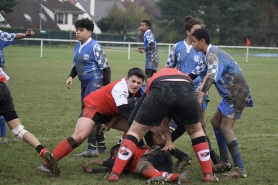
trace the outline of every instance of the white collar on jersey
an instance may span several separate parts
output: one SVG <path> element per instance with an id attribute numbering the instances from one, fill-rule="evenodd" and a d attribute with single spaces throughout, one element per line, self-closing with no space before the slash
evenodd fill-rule
<path id="1" fill-rule="evenodd" d="M 85 46 L 92 40 L 91 36 L 86 42 L 82 44 L 80 42 L 80 47 L 78 52 L 80 52 L 84 46 Z"/>
<path id="2" fill-rule="evenodd" d="M 187 53 L 190 53 L 190 51 L 193 46 L 192 45 L 188 45 L 186 41 L 184 39 L 184 43 L 186 47 L 187 51 Z"/>
<path id="3" fill-rule="evenodd" d="M 206 55 L 206 57 L 209 51 L 212 46 L 210 43 L 207 48 Z"/>

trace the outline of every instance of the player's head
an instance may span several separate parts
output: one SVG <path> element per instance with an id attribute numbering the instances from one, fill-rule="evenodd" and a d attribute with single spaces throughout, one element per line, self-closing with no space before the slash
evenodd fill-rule
<path id="1" fill-rule="evenodd" d="M 184 29 L 187 36 L 191 36 L 193 32 L 197 29 L 202 27 L 203 22 L 204 21 L 198 18 L 194 18 L 190 15 L 189 15 L 185 17 L 184 24 Z"/>
<path id="2" fill-rule="evenodd" d="M 88 40 L 91 36 L 94 29 L 94 25 L 92 21 L 87 18 L 82 18 L 84 19 L 77 20 L 75 23 L 76 32 L 76 36 L 77 40 L 79 40 L 82 44 Z"/>
<path id="3" fill-rule="evenodd" d="M 119 151 L 120 145 L 121 144 L 117 144 L 113 146 L 110 150 L 110 158 L 114 160 L 115 159 L 116 159 L 118 151 Z"/>
<path id="4" fill-rule="evenodd" d="M 207 47 L 210 43 L 210 36 L 208 31 L 204 28 L 198 28 L 200 29 L 196 29 L 192 34 L 192 44 L 195 50 L 198 51 L 206 52 L 206 49 Z"/>
<path id="5" fill-rule="evenodd" d="M 133 68 L 131 68 L 128 72 L 126 80 L 128 87 L 129 93 L 133 94 L 137 93 L 140 89 L 142 85 L 145 78 L 145 75 L 142 69 L 135 67 Z"/>
<path id="6" fill-rule="evenodd" d="M 141 23 L 140 28 L 141 32 L 145 33 L 143 32 L 145 32 L 149 29 L 151 29 L 151 22 L 148 20 L 142 20 Z"/>

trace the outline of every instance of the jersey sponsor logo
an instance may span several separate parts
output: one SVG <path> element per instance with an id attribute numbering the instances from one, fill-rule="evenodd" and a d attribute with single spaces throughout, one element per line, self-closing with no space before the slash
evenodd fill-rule
<path id="1" fill-rule="evenodd" d="M 89 60 L 89 54 L 87 54 L 85 53 L 83 57 L 84 60 L 87 61 Z"/>
<path id="2" fill-rule="evenodd" d="M 119 150 L 118 154 L 118 158 L 120 158 L 122 160 L 127 160 L 131 157 L 132 153 L 127 147 L 121 147 Z"/>
<path id="3" fill-rule="evenodd" d="M 194 60 L 197 64 L 200 60 L 200 56 L 195 54 L 194 56 Z"/>
<path id="4" fill-rule="evenodd" d="M 201 161 L 208 161 L 210 158 L 210 153 L 208 149 L 204 150 L 202 150 L 197 153 L 198 157 Z"/>

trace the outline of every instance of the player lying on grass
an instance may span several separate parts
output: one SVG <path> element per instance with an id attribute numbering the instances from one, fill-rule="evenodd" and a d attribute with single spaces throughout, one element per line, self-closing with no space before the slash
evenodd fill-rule
<path id="1" fill-rule="evenodd" d="M 122 131 L 127 132 L 129 126 L 127 121 L 128 117 L 132 110 L 132 109 L 128 104 L 128 98 L 131 97 L 136 96 L 136 94 L 140 89 L 143 83 L 145 76 L 144 72 L 139 68 L 133 68 L 128 71 L 127 77 L 120 80 L 117 80 L 91 93 L 85 97 L 83 101 L 84 105 L 81 115 L 78 120 L 73 135 L 59 143 L 53 151 L 53 154 L 56 160 L 60 160 L 67 155 L 74 149 L 82 144 L 87 138 L 98 122 L 105 123 L 109 128 L 113 128 Z M 57 176 L 60 176 L 60 171 L 53 171 L 50 169 L 53 174 Z M 44 164 L 46 170 L 41 170 L 43 168 L 38 168 L 40 171 L 46 172 L 49 165 Z"/>
<path id="2" fill-rule="evenodd" d="M 134 153 L 133 157 L 125 167 L 125 171 L 137 174 L 146 178 L 148 184 L 152 183 L 175 182 L 178 184 L 185 184 L 191 176 L 190 172 L 186 171 L 180 174 L 173 174 L 172 171 L 173 162 L 170 153 L 167 151 L 162 150 L 158 147 L 140 148 L 139 146 Z M 109 172 L 112 168 L 116 157 L 120 147 L 120 143 L 112 147 L 110 151 L 110 158 L 104 161 L 99 159 L 92 162 L 92 164 L 107 167 L 102 169 L 94 169 L 87 163 L 83 161 L 82 167 L 84 172 L 89 173 Z"/>
<path id="3" fill-rule="evenodd" d="M 32 133 L 24 129 L 24 127 L 19 119 L 17 114 L 13 103 L 13 99 L 9 89 L 8 84 L 9 77 L 2 68 L 5 63 L 3 52 L 3 48 L 0 48 L 0 115 L 3 116 L 7 123 L 14 136 L 24 141 L 34 148 L 35 148 L 42 158 L 44 158 L 46 162 L 49 166 L 52 171 L 56 171 L 58 167 L 57 162 L 53 156 L 38 140 Z M 0 30 L 0 47 L 11 45 L 15 43 L 16 39 L 20 39 L 32 36 L 34 33 L 30 28 L 25 34 L 21 33 L 10 33 L 4 32 Z"/>
<path id="4" fill-rule="evenodd" d="M 135 118 L 122 143 L 112 170 L 106 178 L 112 182 L 117 182 L 125 166 L 132 157 L 138 147 L 138 143 L 147 132 L 154 126 L 158 126 L 166 116 L 173 117 L 178 117 L 183 125 L 184 125 L 189 136 L 192 142 L 192 146 L 201 166 L 204 176 L 204 182 L 214 182 L 219 180 L 212 174 L 212 167 L 210 159 L 209 146 L 200 122 L 200 114 L 197 96 L 193 86 L 192 80 L 185 74 L 175 69 L 165 68 L 153 75 L 148 83 L 145 93 L 137 104 L 133 111 L 137 112 Z M 169 140 L 171 144 L 171 135 L 169 130 L 169 133 L 165 134 L 166 143 L 165 147 L 168 148 Z M 139 108 L 138 112 L 136 110 L 137 106 Z"/>

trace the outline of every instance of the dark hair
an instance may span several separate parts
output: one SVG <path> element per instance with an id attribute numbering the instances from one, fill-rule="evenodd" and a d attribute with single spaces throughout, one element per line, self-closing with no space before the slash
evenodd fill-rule
<path id="1" fill-rule="evenodd" d="M 120 146 L 120 144 L 117 144 L 113 146 L 110 150 L 110 158 L 115 150 L 119 150 Z"/>
<path id="2" fill-rule="evenodd" d="M 146 24 L 146 26 L 148 26 L 150 30 L 151 26 L 151 22 L 148 20 L 142 20 L 141 22 L 147 23 Z"/>
<path id="3" fill-rule="evenodd" d="M 128 72 L 127 77 L 129 78 L 134 75 L 138 77 L 139 78 L 143 79 L 143 82 L 145 78 L 145 74 L 142 69 L 135 67 L 133 68 L 131 68 Z"/>
<path id="4" fill-rule="evenodd" d="M 86 28 L 88 30 L 93 32 L 94 28 L 94 24 L 93 21 L 87 18 L 83 18 L 83 19 L 78 20 L 75 22 L 75 26 L 76 30 L 78 28 Z"/>
<path id="5" fill-rule="evenodd" d="M 185 17 L 184 22 L 184 27 L 185 33 L 188 29 L 190 31 L 193 26 L 197 24 L 200 25 L 204 24 L 203 23 L 203 20 L 198 18 L 194 18 L 190 15 L 189 15 Z"/>
<path id="6" fill-rule="evenodd" d="M 196 29 L 192 34 L 193 37 L 194 35 L 197 39 L 198 40 L 204 39 L 206 44 L 210 44 L 210 36 L 208 31 L 204 28 L 198 28 L 200 29 Z"/>

